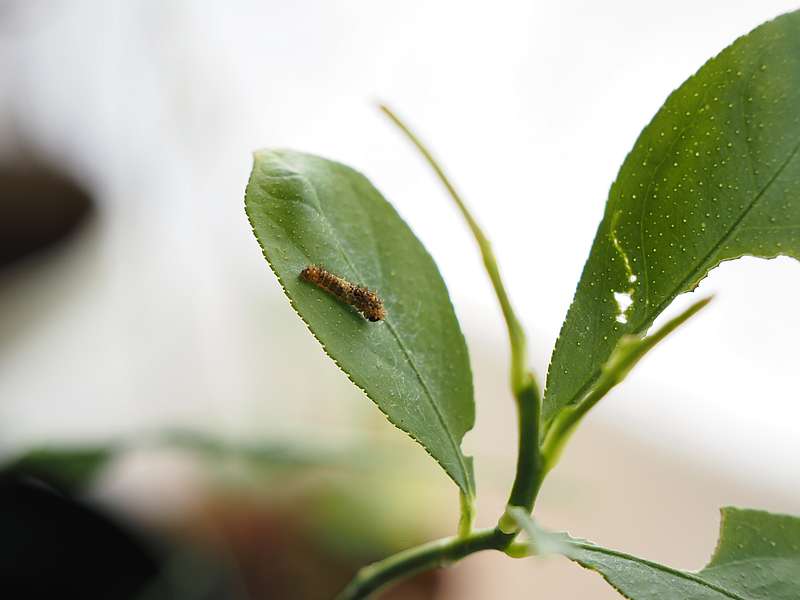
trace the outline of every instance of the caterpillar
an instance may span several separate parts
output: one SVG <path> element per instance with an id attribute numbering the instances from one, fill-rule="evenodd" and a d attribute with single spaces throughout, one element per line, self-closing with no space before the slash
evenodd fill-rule
<path id="1" fill-rule="evenodd" d="M 359 311 L 368 321 L 375 322 L 383 320 L 386 316 L 386 311 L 380 297 L 365 287 L 356 285 L 345 280 L 316 265 L 309 265 L 301 271 L 300 278 L 313 284 Z"/>

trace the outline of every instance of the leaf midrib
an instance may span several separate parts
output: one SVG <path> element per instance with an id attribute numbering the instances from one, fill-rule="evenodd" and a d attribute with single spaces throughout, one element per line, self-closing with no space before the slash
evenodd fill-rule
<path id="1" fill-rule="evenodd" d="M 702 270 L 702 266 L 706 264 L 737 231 L 742 222 L 746 219 L 764 195 L 800 150 L 800 141 L 798 141 L 788 156 L 765 185 L 753 199 L 732 225 L 727 232 L 706 254 L 697 264 L 695 269 L 688 275 L 676 286 L 671 290 L 669 295 L 658 305 L 654 311 L 657 316 L 697 275 Z"/>
<path id="2" fill-rule="evenodd" d="M 698 584 L 733 600 L 750 600 L 747 598 L 739 595 L 723 588 L 702 578 L 699 574 L 683 571 L 658 563 L 644 559 L 622 552 L 609 549 L 589 543 L 570 541 L 570 545 L 587 551 L 594 552 L 621 559 L 645 566 L 682 579 Z M 572 559 L 581 562 L 577 557 Z"/>
<path id="3" fill-rule="evenodd" d="M 463 473 L 468 494 L 472 495 L 474 491 L 470 485 L 471 481 L 460 447 L 454 438 L 450 429 L 426 382 L 403 340 L 394 326 L 392 317 L 388 313 L 383 320 L 411 368 L 421 387 L 428 402 L 432 409 L 454 452 Z M 360 281 L 365 280 L 339 242 L 337 236 L 336 245 L 348 266 Z M 331 225 L 321 208 L 320 213 L 327 223 Z"/>

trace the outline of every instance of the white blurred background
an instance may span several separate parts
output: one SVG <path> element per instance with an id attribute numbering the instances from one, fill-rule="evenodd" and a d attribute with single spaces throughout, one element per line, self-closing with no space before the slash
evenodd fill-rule
<path id="1" fill-rule="evenodd" d="M 494 243 L 510 293 L 532 339 L 533 357 L 541 378 L 594 235 L 611 181 L 635 138 L 669 93 L 708 58 L 761 22 L 796 7 L 789 0 L 637 2 L 496 2 L 254 1 L 5 1 L 0 3 L 0 141 L 4 151 L 23 143 L 66 165 L 95 193 L 99 217 L 65 252 L 3 273 L 0 289 L 0 445 L 4 452 L 52 439 L 100 439 L 178 424 L 238 437 L 352 436 L 374 412 L 325 358 L 289 308 L 251 235 L 242 207 L 251 150 L 266 146 L 290 147 L 334 158 L 365 172 L 404 216 L 440 265 L 470 345 L 477 378 L 478 427 L 468 436 L 467 449 L 478 456 L 479 486 L 506 488 L 514 447 L 504 448 L 514 417 L 505 389 L 505 350 L 502 321 L 473 243 L 458 215 L 421 159 L 375 109 L 376 100 L 386 101 L 411 123 L 441 158 Z M 600 444 L 622 444 L 635 455 L 684 460 L 686 468 L 735 480 L 772 508 L 800 511 L 797 461 L 800 456 L 800 372 L 798 364 L 800 264 L 783 258 L 771 261 L 745 259 L 721 266 L 699 289 L 718 296 L 712 305 L 650 356 L 596 410 L 577 452 L 590 438 Z M 713 538 L 715 504 L 699 499 L 710 519 L 706 555 Z M 624 485 L 624 473 L 607 463 L 606 468 Z M 681 297 L 668 316 L 689 301 Z M 669 487 L 680 492 L 681 475 Z"/>

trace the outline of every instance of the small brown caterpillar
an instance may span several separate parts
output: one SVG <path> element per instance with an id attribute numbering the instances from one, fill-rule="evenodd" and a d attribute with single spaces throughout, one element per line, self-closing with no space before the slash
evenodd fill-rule
<path id="1" fill-rule="evenodd" d="M 300 278 L 313 284 L 359 311 L 368 320 L 374 322 L 383 320 L 387 315 L 381 299 L 377 294 L 364 287 L 353 284 L 344 279 L 333 274 L 323 268 L 316 265 L 310 265 L 301 271 Z"/>

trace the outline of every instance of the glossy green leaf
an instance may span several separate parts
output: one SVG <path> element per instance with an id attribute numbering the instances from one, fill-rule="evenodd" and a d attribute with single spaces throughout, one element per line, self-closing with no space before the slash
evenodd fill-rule
<path id="1" fill-rule="evenodd" d="M 553 548 L 584 567 L 598 572 L 625 597 L 634 600 L 795 600 L 800 597 L 800 518 L 754 510 L 726 508 L 722 510 L 722 521 L 718 545 L 708 565 L 699 572 L 682 571 L 583 541 L 561 536 L 545 543 L 548 548 Z"/>
<path id="2" fill-rule="evenodd" d="M 728 47 L 676 90 L 641 134 L 610 191 L 605 213 L 550 362 L 543 415 L 549 421 L 564 407 L 579 400 L 599 377 L 601 368 L 623 334 L 642 334 L 677 295 L 691 290 L 720 262 L 748 255 L 767 258 L 784 255 L 800 258 L 800 49 L 800 12 L 791 13 L 766 23 Z"/>
<path id="3" fill-rule="evenodd" d="M 399 215 L 363 175 L 339 163 L 294 151 L 257 151 L 246 195 L 246 210 L 257 239 L 291 303 L 330 356 L 359 388 L 367 394 L 394 424 L 420 443 L 440 464 L 468 497 L 475 496 L 471 460 L 460 451 L 461 440 L 474 424 L 473 386 L 467 349 L 443 281 L 431 257 Z M 314 263 L 351 282 L 368 287 L 382 297 L 388 316 L 382 321 L 370 323 L 351 307 L 299 278 L 300 271 Z"/>

